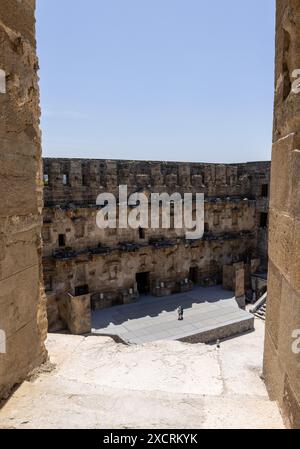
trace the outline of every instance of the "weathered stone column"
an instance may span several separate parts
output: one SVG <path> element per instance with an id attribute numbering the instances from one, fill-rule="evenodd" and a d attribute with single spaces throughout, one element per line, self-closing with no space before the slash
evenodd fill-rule
<path id="1" fill-rule="evenodd" d="M 47 356 L 44 345 L 47 330 L 42 279 L 41 252 L 42 175 L 41 164 L 41 143 L 39 125 L 40 114 L 35 33 L 35 0 L 1 0 L 0 5 L 0 331 L 1 336 L 0 349 L 0 398 L 7 394 L 14 385 L 22 381 L 31 370 L 43 362 Z"/>
<path id="2" fill-rule="evenodd" d="M 274 126 L 274 140 L 272 160 L 271 183 L 269 251 L 270 261 L 269 269 L 268 302 L 264 366 L 265 376 L 271 399 L 277 400 L 288 424 L 295 428 L 300 428 L 300 338 L 300 314 L 300 90 L 295 82 L 300 74 L 300 0 L 277 0 L 276 61 L 276 80 Z"/>

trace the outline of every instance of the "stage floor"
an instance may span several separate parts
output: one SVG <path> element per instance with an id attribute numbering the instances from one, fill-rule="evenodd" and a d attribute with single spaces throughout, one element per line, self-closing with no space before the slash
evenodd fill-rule
<path id="1" fill-rule="evenodd" d="M 92 323 L 93 333 L 102 335 L 119 336 L 125 343 L 134 344 L 141 344 L 161 340 L 173 340 L 190 341 L 194 343 L 203 342 L 212 342 L 217 339 L 228 337 L 250 330 L 254 329 L 254 316 L 239 308 L 231 292 L 226 291 L 219 287 L 204 288 L 196 286 L 191 292 L 159 298 L 150 295 L 140 298 L 136 303 L 118 306 L 93 312 Z M 177 321 L 177 309 L 180 304 L 184 309 L 184 321 Z"/>

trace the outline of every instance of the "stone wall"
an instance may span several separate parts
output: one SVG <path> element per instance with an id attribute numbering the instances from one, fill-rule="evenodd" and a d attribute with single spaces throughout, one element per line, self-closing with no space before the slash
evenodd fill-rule
<path id="1" fill-rule="evenodd" d="M 6 395 L 14 385 L 22 381 L 31 370 L 44 361 L 47 355 L 44 346 L 47 328 L 42 280 L 41 253 L 42 174 L 39 120 L 40 115 L 38 81 L 37 75 L 38 63 L 36 55 L 35 28 L 34 12 L 35 8 L 35 0 L 1 0 L 0 7 L 0 181 L 0 331 L 2 338 L 0 346 L 0 399 Z"/>
<path id="2" fill-rule="evenodd" d="M 300 0 L 277 0 L 276 61 L 275 92 L 274 133 L 271 179 L 269 258 L 270 258 L 269 273 L 264 370 L 267 384 L 271 398 L 278 401 L 288 424 L 295 428 L 300 428 L 300 351 L 295 338 L 300 335 L 300 93 L 293 90 L 295 79 L 293 75 L 294 70 L 300 69 Z"/>
<path id="3" fill-rule="evenodd" d="M 117 194 L 119 185 L 124 184 L 128 185 L 129 193 L 142 190 L 149 190 L 153 192 L 167 192 L 171 193 L 178 192 L 182 194 L 186 192 L 204 192 L 206 197 L 215 198 L 239 198 L 244 197 L 260 199 L 259 209 L 267 211 L 268 201 L 268 188 L 270 172 L 270 162 L 255 162 L 240 164 L 218 164 L 144 161 L 81 159 L 62 159 L 44 158 L 45 191 L 45 205 L 50 207 L 55 205 L 66 206 L 71 203 L 77 206 L 90 204 L 94 206 L 98 195 L 102 192 L 111 192 Z"/>
<path id="4" fill-rule="evenodd" d="M 222 283 L 223 265 L 242 262 L 251 269 L 251 261 L 260 258 L 262 270 L 266 271 L 267 249 L 264 244 L 267 240 L 267 220 L 261 220 L 267 216 L 270 163 L 266 162 L 222 165 L 216 164 L 69 159 L 44 159 L 45 204 L 43 234 L 44 247 L 43 256 L 45 282 L 48 300 L 48 313 L 50 330 L 58 330 L 67 324 L 60 311 L 64 307 L 66 295 L 75 296 L 90 293 L 93 307 L 102 308 L 134 301 L 139 291 L 137 276 L 147 273 L 147 289 L 154 295 L 161 296 L 191 289 L 194 283 L 206 286 Z M 142 191 L 149 197 L 153 192 L 184 193 L 205 193 L 205 234 L 201 240 L 186 241 L 186 229 L 145 229 L 141 236 L 139 230 L 127 229 L 99 229 L 96 225 L 96 197 L 103 192 L 114 193 L 118 198 L 118 185 L 128 185 L 128 194 Z M 251 287 L 250 276 L 245 279 L 245 286 Z"/>

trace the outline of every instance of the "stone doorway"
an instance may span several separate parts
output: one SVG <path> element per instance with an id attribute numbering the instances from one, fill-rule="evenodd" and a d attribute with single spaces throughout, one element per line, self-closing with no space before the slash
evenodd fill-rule
<path id="1" fill-rule="evenodd" d="M 198 280 L 198 267 L 191 267 L 189 273 L 189 280 L 193 282 L 193 284 L 197 284 Z"/>
<path id="2" fill-rule="evenodd" d="M 150 273 L 148 272 L 140 272 L 142 273 L 137 273 L 136 276 L 137 289 L 140 295 L 146 295 L 150 293 Z"/>
<path id="3" fill-rule="evenodd" d="M 89 294 L 89 286 L 87 285 L 83 285 L 75 287 L 75 297 L 82 296 Z"/>

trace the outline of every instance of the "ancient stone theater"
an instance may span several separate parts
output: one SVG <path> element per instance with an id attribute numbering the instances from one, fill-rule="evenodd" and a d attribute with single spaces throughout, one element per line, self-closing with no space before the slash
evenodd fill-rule
<path id="1" fill-rule="evenodd" d="M 217 164 L 70 159 L 42 159 L 35 12 L 36 0 L 1 0 L 0 7 L 0 394 L 0 428 L 149 428 L 223 428 L 300 428 L 300 123 L 300 0 L 276 0 L 275 104 L 272 163 Z M 173 293 L 190 296 L 196 291 L 217 290 L 216 283 L 235 293 L 228 300 L 234 302 L 234 313 L 243 314 L 246 300 L 260 305 L 267 300 L 265 323 L 255 318 L 255 332 L 248 332 L 236 339 L 223 338 L 214 345 L 193 345 L 180 341 L 157 341 L 153 343 L 125 345 L 110 338 L 91 335 L 91 309 L 101 316 L 120 308 L 144 307 L 143 295 L 151 294 L 153 301 L 168 301 Z M 119 185 L 128 186 L 128 195 L 143 192 L 148 199 L 154 193 L 204 194 L 204 234 L 198 239 L 188 239 L 185 228 L 178 228 L 175 223 L 175 203 L 170 199 L 170 229 L 145 227 L 100 229 L 96 218 L 102 209 L 97 200 L 102 193 L 113 194 L 118 202 Z M 172 328 L 194 319 L 195 307 L 187 318 L 179 324 L 172 308 Z M 48 327 L 52 331 L 70 330 L 65 332 L 47 334 Z M 263 342 L 265 348 L 262 374 Z M 49 367 L 49 357 L 55 366 Z"/>
<path id="2" fill-rule="evenodd" d="M 44 249 L 43 254 L 44 277 L 47 297 L 49 326 L 50 330 L 58 330 L 64 328 L 68 322 L 66 306 L 73 303 L 74 314 L 78 316 L 78 308 L 91 304 L 92 309 L 99 309 L 132 302 L 140 295 L 149 293 L 158 297 L 189 290 L 195 285 L 210 286 L 223 283 L 225 287 L 235 290 L 236 275 L 232 267 L 238 267 L 241 287 L 235 296 L 244 301 L 244 285 L 250 287 L 250 276 L 257 271 L 267 271 L 267 247 L 268 199 L 270 168 L 270 162 L 262 162 L 230 165 L 191 163 L 64 159 L 44 159 L 44 194 L 45 200 L 43 232 Z M 187 192 L 204 193 L 204 236 L 197 239 L 186 239 L 186 228 L 177 229 L 174 223 L 172 207 L 169 229 L 160 228 L 116 229 L 98 229 L 96 222 L 99 208 L 96 203 L 98 195 L 102 192 L 113 193 L 118 201 L 119 185 L 127 185 L 129 195 L 136 192 L 144 192 L 149 199 L 151 193 L 168 193 L 170 197 L 176 192 L 182 195 Z M 70 329 L 76 333 L 73 324 Z"/>

